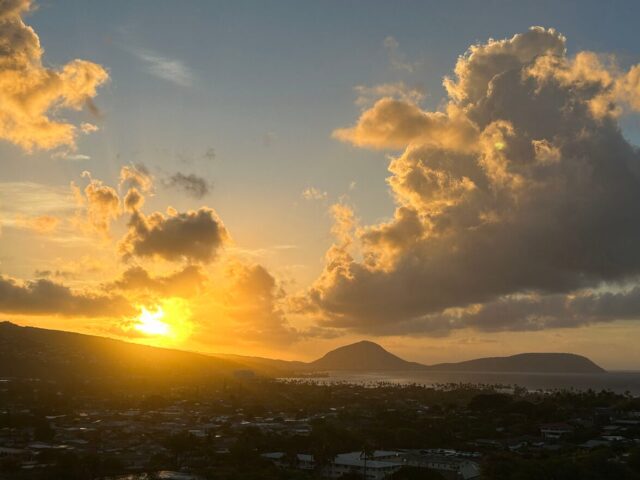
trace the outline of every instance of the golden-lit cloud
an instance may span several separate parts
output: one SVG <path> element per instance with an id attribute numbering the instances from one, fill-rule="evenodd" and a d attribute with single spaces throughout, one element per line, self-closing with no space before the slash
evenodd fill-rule
<path id="1" fill-rule="evenodd" d="M 300 332 L 290 325 L 285 313 L 286 303 L 286 293 L 272 274 L 262 265 L 243 262 L 234 260 L 228 263 L 216 283 L 220 283 L 220 288 L 213 287 L 202 294 L 199 299 L 194 301 L 193 319 L 203 338 L 211 337 L 222 344 L 231 342 L 236 345 L 255 346 L 282 345 L 293 343 L 300 338 Z"/>
<path id="2" fill-rule="evenodd" d="M 333 136 L 338 139 L 358 146 L 379 149 L 401 149 L 412 143 L 429 144 L 446 148 L 466 149 L 476 138 L 477 132 L 475 127 L 459 109 L 452 105 L 447 113 L 439 112 L 426 112 L 413 103 L 388 97 L 384 97 L 363 113 L 355 126 L 334 131 Z"/>
<path id="3" fill-rule="evenodd" d="M 328 194 L 326 191 L 323 191 L 315 187 L 309 187 L 302 191 L 302 197 L 306 200 L 323 200 L 327 198 Z"/>
<path id="4" fill-rule="evenodd" d="M 599 55 L 593 52 L 580 52 L 573 58 L 544 56 L 537 59 L 529 69 L 527 74 L 537 78 L 541 84 L 551 80 L 566 86 L 583 90 L 594 90 L 598 93 L 584 99 L 594 117 L 617 116 L 623 113 L 625 109 L 632 111 L 640 111 L 640 65 L 635 65 L 627 71 L 622 71 L 617 67 L 615 57 L 610 55 Z"/>
<path id="5" fill-rule="evenodd" d="M 60 218 L 50 215 L 38 215 L 40 216 L 28 217 L 18 217 L 17 222 L 18 225 L 24 228 L 29 229 L 37 233 L 44 234 L 53 232 L 59 225 L 61 221 Z"/>
<path id="6" fill-rule="evenodd" d="M 118 193 L 114 188 L 104 184 L 102 181 L 93 178 L 89 172 L 84 172 L 82 176 L 89 180 L 88 184 L 82 191 L 75 183 L 71 182 L 71 188 L 80 209 L 78 215 L 81 227 L 86 227 L 106 237 L 110 235 L 110 224 L 122 214 L 122 210 Z"/>
<path id="7" fill-rule="evenodd" d="M 0 2 L 0 137 L 28 151 L 35 149 L 49 149 L 61 146 L 74 148 L 78 128 L 56 115 L 62 109 L 79 110 L 96 95 L 98 87 L 108 80 L 108 73 L 102 66 L 88 61 L 76 59 L 57 69 L 46 68 L 42 62 L 43 50 L 36 32 L 24 23 L 22 16 L 34 8 L 31 0 L 13 0 Z"/>
<path id="8" fill-rule="evenodd" d="M 127 190 L 133 188 L 137 189 L 144 193 L 150 193 L 153 189 L 153 177 L 144 164 L 138 164 L 134 165 L 132 164 L 121 167 L 119 177 L 119 188 L 122 190 Z"/>
<path id="9" fill-rule="evenodd" d="M 426 95 L 423 89 L 418 86 L 409 86 L 403 82 L 396 82 L 394 83 L 385 83 L 372 86 L 360 85 L 353 87 L 358 96 L 355 102 L 359 107 L 369 107 L 381 98 L 391 98 L 412 104 L 419 104 L 425 99 Z"/>
<path id="10" fill-rule="evenodd" d="M 323 318 L 321 325 L 368 333 L 391 334 L 410 332 L 439 335 L 457 328 L 472 327 L 487 330 L 519 330 L 575 326 L 593 322 L 640 316 L 640 303 L 635 302 L 634 280 L 640 273 L 640 255 L 635 246 L 640 240 L 640 153 L 623 136 L 616 117 L 637 107 L 639 65 L 621 72 L 612 60 L 585 51 L 568 58 L 563 35 L 537 26 L 510 38 L 473 45 L 457 62 L 453 76 L 443 81 L 449 97 L 440 111 L 425 111 L 410 99 L 384 97 L 363 112 L 353 127 L 334 131 L 334 137 L 360 147 L 402 150 L 390 159 L 388 183 L 397 207 L 392 218 L 369 226 L 354 225 L 353 214 L 336 215 L 335 243 L 328 252 L 324 271 L 309 292 L 303 310 Z M 605 313 L 607 302 L 611 302 L 611 312 Z"/>

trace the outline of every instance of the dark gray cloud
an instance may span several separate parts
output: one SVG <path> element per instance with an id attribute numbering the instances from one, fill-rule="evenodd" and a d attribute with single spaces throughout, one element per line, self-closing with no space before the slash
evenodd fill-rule
<path id="1" fill-rule="evenodd" d="M 428 315 L 421 319 L 413 322 L 412 328 L 431 330 L 439 329 L 444 332 L 454 329 L 470 327 L 484 331 L 532 331 L 553 328 L 568 328 L 597 323 L 637 319 L 640 315 L 640 287 L 637 286 L 616 291 L 607 291 L 601 292 L 589 290 L 565 294 L 521 294 L 501 297 L 486 303 L 459 310 L 452 310 L 441 313 Z"/>
<path id="2" fill-rule="evenodd" d="M 67 286 L 45 279 L 40 279 L 21 284 L 10 278 L 0 276 L 0 312 L 7 313 L 33 315 L 43 315 L 48 314 L 70 316 L 102 317 L 131 315 L 135 313 L 135 309 L 122 297 L 109 295 L 74 292 Z"/>
<path id="3" fill-rule="evenodd" d="M 201 199 L 209 193 L 211 189 L 211 183 L 203 177 L 197 175 L 192 173 L 190 174 L 184 174 L 180 172 L 176 172 L 164 180 L 165 187 L 178 189 L 190 196 L 197 199 Z"/>
<path id="4" fill-rule="evenodd" d="M 616 315 L 595 315 L 574 303 L 566 312 L 555 307 L 556 319 L 543 313 L 567 294 L 606 306 L 606 296 L 589 296 L 589 288 L 602 287 L 611 290 L 640 276 L 640 152 L 625 139 L 616 120 L 622 108 L 636 108 L 625 86 L 632 81 L 635 67 L 627 73 L 605 67 L 590 53 L 567 58 L 564 38 L 555 31 L 535 28 L 512 38 L 474 46 L 458 61 L 453 78 L 445 81 L 450 100 L 442 112 L 426 112 L 401 100 L 383 99 L 364 112 L 355 126 L 335 132 L 336 137 L 360 146 L 404 149 L 391 161 L 389 182 L 397 207 L 393 219 L 376 225 L 338 230 L 339 241 L 330 249 L 324 272 L 309 292 L 307 307 L 324 315 L 324 325 L 380 333 L 422 332 L 436 334 L 469 325 L 482 329 L 533 329 L 604 321 Z M 534 294 L 545 301 L 513 299 Z M 517 314 L 538 309 L 540 317 Z"/>
<path id="5" fill-rule="evenodd" d="M 121 245 L 125 257 L 152 257 L 156 256 L 171 261 L 183 260 L 207 262 L 213 260 L 219 249 L 229 238 L 227 231 L 221 221 L 212 209 L 204 207 L 196 211 L 189 211 L 180 213 L 173 211 L 167 216 L 157 212 L 147 216 L 138 210 L 134 210 L 129 221 L 129 230 Z"/>

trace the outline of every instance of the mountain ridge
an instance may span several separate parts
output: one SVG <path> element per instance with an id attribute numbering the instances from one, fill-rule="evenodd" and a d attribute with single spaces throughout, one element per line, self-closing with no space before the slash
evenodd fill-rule
<path id="1" fill-rule="evenodd" d="M 421 364 L 407 361 L 389 352 L 378 344 L 367 340 L 363 340 L 352 344 L 343 346 L 328 352 L 320 358 L 307 364 L 307 368 L 314 370 L 406 370 L 419 369 L 423 367 Z"/>
<path id="2" fill-rule="evenodd" d="M 397 370 L 446 371 L 468 372 L 523 373 L 602 373 L 606 371 L 585 356 L 569 353 L 542 352 L 530 353 L 522 353 L 510 356 L 496 357 L 488 357 L 457 362 L 428 365 L 407 361 L 389 352 L 376 343 L 368 341 L 362 341 L 340 347 L 329 352 L 319 359 L 308 363 L 307 369 L 312 370 L 390 371 Z"/>
<path id="3" fill-rule="evenodd" d="M 459 362 L 428 365 L 405 360 L 385 349 L 377 343 L 365 340 L 333 349 L 312 362 L 290 361 L 230 354 L 205 354 L 173 349 L 149 346 L 105 337 L 33 327 L 22 327 L 9 322 L 0 322 L 0 376 L 25 375 L 43 372 L 50 376 L 65 375 L 70 363 L 80 372 L 84 372 L 88 375 L 117 375 L 121 374 L 150 375 L 161 375 L 164 371 L 185 373 L 195 377 L 223 373 L 227 374 L 248 369 L 267 376 L 289 376 L 296 373 L 308 373 L 334 371 L 440 371 L 514 373 L 601 373 L 607 372 L 585 356 L 568 353 L 523 353 L 510 356 L 481 358 Z"/>
<path id="4" fill-rule="evenodd" d="M 437 371 L 480 372 L 541 373 L 605 373 L 605 370 L 587 357 L 571 353 L 553 352 L 532 352 L 500 357 L 488 357 L 453 363 L 443 363 L 427 366 L 428 370 Z M 560 361 L 563 368 L 557 368 Z"/>

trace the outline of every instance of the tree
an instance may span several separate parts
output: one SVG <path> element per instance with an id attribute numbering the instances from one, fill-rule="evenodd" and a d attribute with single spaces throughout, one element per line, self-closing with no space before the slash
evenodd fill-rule
<path id="1" fill-rule="evenodd" d="M 367 477 L 367 461 L 372 458 L 373 458 L 375 451 L 369 442 L 365 442 L 360 453 L 360 457 L 364 462 L 363 474 L 363 478 L 366 479 Z"/>

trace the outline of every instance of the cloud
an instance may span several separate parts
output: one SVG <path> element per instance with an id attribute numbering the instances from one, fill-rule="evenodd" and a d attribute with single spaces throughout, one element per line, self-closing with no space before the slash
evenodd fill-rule
<path id="1" fill-rule="evenodd" d="M 81 132 L 85 134 L 89 134 L 95 132 L 99 130 L 99 127 L 93 124 L 87 122 L 83 122 L 82 124 L 81 122 L 80 128 Z"/>
<path id="2" fill-rule="evenodd" d="M 150 50 L 144 49 L 126 49 L 132 54 L 143 61 L 146 71 L 152 75 L 180 86 L 184 87 L 188 87 L 192 86 L 195 77 L 192 71 L 180 60 L 168 58 Z"/>
<path id="3" fill-rule="evenodd" d="M 43 50 L 38 37 L 34 30 L 23 22 L 22 15 L 33 9 L 32 0 L 14 0 L 0 2 L 0 97 L 0 138 L 8 141 L 29 152 L 35 149 L 51 149 L 62 145 L 74 149 L 78 128 L 56 115 L 62 109 L 79 110 L 96 95 L 98 87 L 107 81 L 108 73 L 102 66 L 87 61 L 76 59 L 57 69 L 45 68 L 42 63 Z"/>
<path id="4" fill-rule="evenodd" d="M 104 275 L 107 269 L 107 265 L 104 258 L 99 258 L 94 255 L 85 255 L 73 260 L 65 260 L 61 258 L 57 258 L 47 263 L 47 268 L 37 269 L 33 274 L 39 278 L 55 278 L 67 280 L 77 280 L 81 278 L 94 278 L 98 275 Z"/>
<path id="5" fill-rule="evenodd" d="M 139 163 L 137 164 L 126 165 L 121 168 L 119 178 L 119 188 L 122 190 L 133 188 L 138 188 L 142 193 L 147 193 L 153 191 L 153 177 L 147 168 L 144 164 Z"/>
<path id="6" fill-rule="evenodd" d="M 457 62 L 453 77 L 444 79 L 449 98 L 441 111 L 426 111 L 406 100 L 383 97 L 361 115 L 355 126 L 334 132 L 335 137 L 360 147 L 394 149 L 401 151 L 390 159 L 388 183 L 396 205 L 393 217 L 378 224 L 359 226 L 347 206 L 336 207 L 336 241 L 327 253 L 325 269 L 308 293 L 306 307 L 324 319 L 321 325 L 379 334 L 418 332 L 435 335 L 470 326 L 480 329 L 497 328 L 519 330 L 606 321 L 616 315 L 594 314 L 585 304 L 606 310 L 608 296 L 599 293 L 603 288 L 614 292 L 640 276 L 640 151 L 624 138 L 616 117 L 635 108 L 638 65 L 624 72 L 590 52 L 567 57 L 564 37 L 555 31 L 536 27 L 510 38 L 474 45 Z M 563 308 L 543 319 L 551 304 L 563 304 Z M 640 310 L 625 314 L 627 318 L 640 315 Z"/>
<path id="7" fill-rule="evenodd" d="M 179 213 L 170 209 L 168 216 L 158 212 L 146 216 L 135 207 L 129 221 L 129 230 L 120 246 L 125 258 L 136 257 L 157 257 L 172 261 L 182 260 L 208 262 L 214 259 L 219 249 L 230 239 L 229 234 L 213 209 L 203 207 L 195 211 L 190 211 Z"/>
<path id="8" fill-rule="evenodd" d="M 0 205 L 4 214 L 9 213 L 16 213 L 28 215 L 36 215 L 48 213 L 68 213 L 73 211 L 76 205 L 74 198 L 67 185 L 62 186 L 54 185 L 49 185 L 32 182 L 2 182 L 0 185 Z"/>
<path id="9" fill-rule="evenodd" d="M 47 233 L 51 232 L 61 225 L 61 219 L 72 215 L 77 207 L 72 194 L 67 186 L 55 186 L 29 182 L 1 182 L 0 187 L 0 227 L 25 228 L 41 233 Z"/>
<path id="10" fill-rule="evenodd" d="M 189 265 L 178 271 L 165 276 L 152 276 L 143 268 L 139 266 L 129 267 L 118 280 L 109 284 L 108 288 L 114 288 L 125 291 L 137 291 L 154 293 L 164 296 L 171 296 L 190 297 L 198 294 L 202 289 L 207 279 L 206 275 L 200 267 L 195 265 Z"/>
<path id="11" fill-rule="evenodd" d="M 587 290 L 564 294 L 521 294 L 504 296 L 483 304 L 472 305 L 463 309 L 450 309 L 438 314 L 428 315 L 416 327 L 424 329 L 436 328 L 444 332 L 457 328 L 474 328 L 478 330 L 491 332 L 504 331 L 534 331 L 552 328 L 569 328 L 598 323 L 637 319 L 640 314 L 640 286 L 615 291 L 597 291 Z"/>
<path id="12" fill-rule="evenodd" d="M 116 190 L 112 187 L 104 185 L 102 181 L 92 178 L 90 172 L 84 171 L 82 176 L 89 179 L 89 184 L 82 190 L 72 182 L 71 189 L 74 194 L 78 204 L 82 208 L 78 212 L 77 216 L 81 223 L 81 227 L 87 226 L 92 230 L 101 234 L 107 237 L 110 235 L 110 228 L 111 222 L 117 219 L 122 213 L 119 196 Z"/>
<path id="13" fill-rule="evenodd" d="M 227 332 L 237 342 L 267 345 L 278 345 L 289 344 L 299 339 L 299 332 L 291 326 L 286 318 L 282 304 L 285 297 L 285 292 L 266 268 L 258 264 L 250 264 L 239 262 L 232 262 L 228 267 L 224 277 L 226 286 L 222 293 L 221 303 L 224 305 L 220 314 L 225 320 L 225 325 L 212 325 L 211 328 Z M 208 303 L 198 314 L 203 322 L 211 321 Z"/>
<path id="14" fill-rule="evenodd" d="M 306 200 L 322 200 L 326 199 L 328 195 L 326 191 L 322 191 L 314 187 L 307 187 L 302 193 L 302 197 Z"/>
<path id="15" fill-rule="evenodd" d="M 413 73 L 419 64 L 410 62 L 406 58 L 405 54 L 400 51 L 398 41 L 392 36 L 387 36 L 383 42 L 384 48 L 386 49 L 391 67 L 396 70 L 403 71 L 407 73 Z"/>
<path id="16" fill-rule="evenodd" d="M 209 161 L 212 161 L 216 159 L 216 152 L 214 148 L 212 147 L 208 147 L 203 155 L 203 158 Z"/>
<path id="17" fill-rule="evenodd" d="M 454 69 L 455 79 L 445 77 L 444 85 L 451 99 L 463 105 L 475 103 L 487 96 L 493 86 L 493 81 L 511 71 L 521 71 L 531 66 L 536 59 L 544 57 L 551 58 L 563 58 L 566 50 L 566 38 L 552 29 L 546 29 L 539 27 L 533 27 L 526 32 L 514 35 L 511 39 L 497 40 L 491 40 L 484 44 L 471 45 L 464 56 L 460 57 Z"/>
<path id="18" fill-rule="evenodd" d="M 425 112 L 413 103 L 388 97 L 384 97 L 363 113 L 355 126 L 346 128 L 338 129 L 333 132 L 333 137 L 360 147 L 366 147 L 378 149 L 391 149 L 395 150 L 404 148 L 410 143 L 427 143 L 441 147 L 462 149 L 466 148 L 476 140 L 478 133 L 475 126 L 459 109 L 452 105 L 447 113 L 439 112 Z"/>
<path id="19" fill-rule="evenodd" d="M 359 107 L 369 107 L 377 100 L 381 98 L 393 98 L 408 103 L 419 104 L 425 99 L 426 95 L 423 88 L 417 86 L 411 87 L 402 82 L 386 83 L 373 86 L 358 85 L 354 89 L 358 96 L 355 102 Z"/>
<path id="20" fill-rule="evenodd" d="M 58 151 L 51 155 L 51 158 L 56 159 L 74 161 L 85 161 L 90 159 L 91 157 L 88 155 L 66 151 Z"/>
<path id="21" fill-rule="evenodd" d="M 123 297 L 78 292 L 74 292 L 67 286 L 44 279 L 21 283 L 13 279 L 0 275 L 0 312 L 11 314 L 34 315 L 52 315 L 94 317 L 121 316 L 134 314 L 134 310 Z"/>
<path id="22" fill-rule="evenodd" d="M 195 174 L 184 174 L 180 172 L 176 172 L 163 181 L 166 187 L 180 189 L 193 198 L 200 199 L 207 195 L 210 191 L 212 185 L 206 179 Z"/>
<path id="23" fill-rule="evenodd" d="M 41 234 L 51 233 L 60 225 L 60 218 L 50 215 L 40 215 L 33 217 L 18 217 L 17 221 L 17 225 Z"/>

